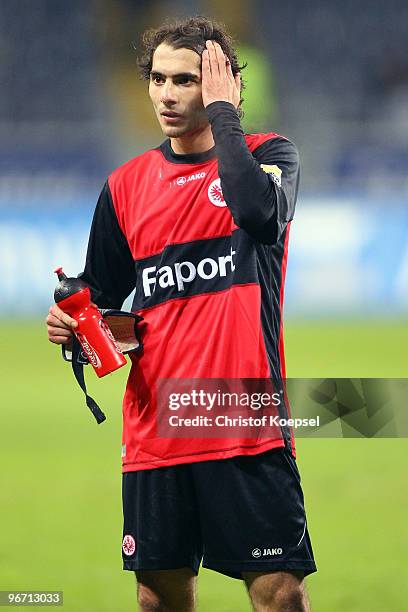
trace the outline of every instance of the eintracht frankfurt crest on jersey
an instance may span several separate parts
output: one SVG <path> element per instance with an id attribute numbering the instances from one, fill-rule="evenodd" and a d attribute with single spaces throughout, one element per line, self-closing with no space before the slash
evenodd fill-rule
<path id="1" fill-rule="evenodd" d="M 218 207 L 225 207 L 226 203 L 223 196 L 220 180 L 220 178 L 216 178 L 209 186 L 208 191 L 208 195 L 210 202 L 214 205 Z"/>

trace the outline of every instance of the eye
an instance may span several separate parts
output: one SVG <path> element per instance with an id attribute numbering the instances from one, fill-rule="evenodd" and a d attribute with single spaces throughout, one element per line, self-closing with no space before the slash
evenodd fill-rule
<path id="1" fill-rule="evenodd" d="M 188 77 L 182 77 L 178 80 L 178 84 L 183 85 L 187 85 L 191 83 L 191 79 Z"/>
<path id="2" fill-rule="evenodd" d="M 164 80 L 162 76 L 155 74 L 157 75 L 151 75 L 151 81 L 156 84 L 159 84 L 164 82 Z"/>

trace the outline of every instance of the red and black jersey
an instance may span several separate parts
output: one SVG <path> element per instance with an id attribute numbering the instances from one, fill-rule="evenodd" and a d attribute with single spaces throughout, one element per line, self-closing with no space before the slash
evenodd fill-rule
<path id="1" fill-rule="evenodd" d="M 91 286 L 94 301 L 101 307 L 119 307 L 135 287 L 135 295 L 132 309 L 145 318 L 141 327 L 144 351 L 133 357 L 123 405 L 123 471 L 129 471 L 258 453 L 293 442 L 290 431 L 282 431 L 282 439 L 163 439 L 156 434 L 156 382 L 164 378 L 200 379 L 217 378 L 272 378 L 277 381 L 285 376 L 282 327 L 282 305 L 290 220 L 293 216 L 298 187 L 299 167 L 297 151 L 291 142 L 275 133 L 244 135 L 235 109 L 230 103 L 216 102 L 207 108 L 216 146 L 203 154 L 175 155 L 168 141 L 121 166 L 111 174 L 100 196 L 94 216 L 83 279 Z"/>

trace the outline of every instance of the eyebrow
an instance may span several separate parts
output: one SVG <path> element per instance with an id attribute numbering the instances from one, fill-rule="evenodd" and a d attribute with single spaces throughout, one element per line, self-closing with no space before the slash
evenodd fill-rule
<path id="1" fill-rule="evenodd" d="M 173 75 L 168 75 L 173 79 L 187 78 L 193 81 L 198 82 L 200 79 L 198 75 L 190 72 L 182 72 L 184 73 L 180 73 Z M 165 78 L 167 76 L 157 71 L 153 71 L 153 69 L 150 73 L 151 78 L 152 77 L 161 77 Z"/>

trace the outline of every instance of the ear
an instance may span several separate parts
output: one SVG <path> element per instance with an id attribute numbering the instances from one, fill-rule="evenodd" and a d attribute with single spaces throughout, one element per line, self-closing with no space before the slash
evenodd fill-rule
<path id="1" fill-rule="evenodd" d="M 234 79 L 236 86 L 239 92 L 241 91 L 241 76 L 239 72 L 235 75 Z"/>

